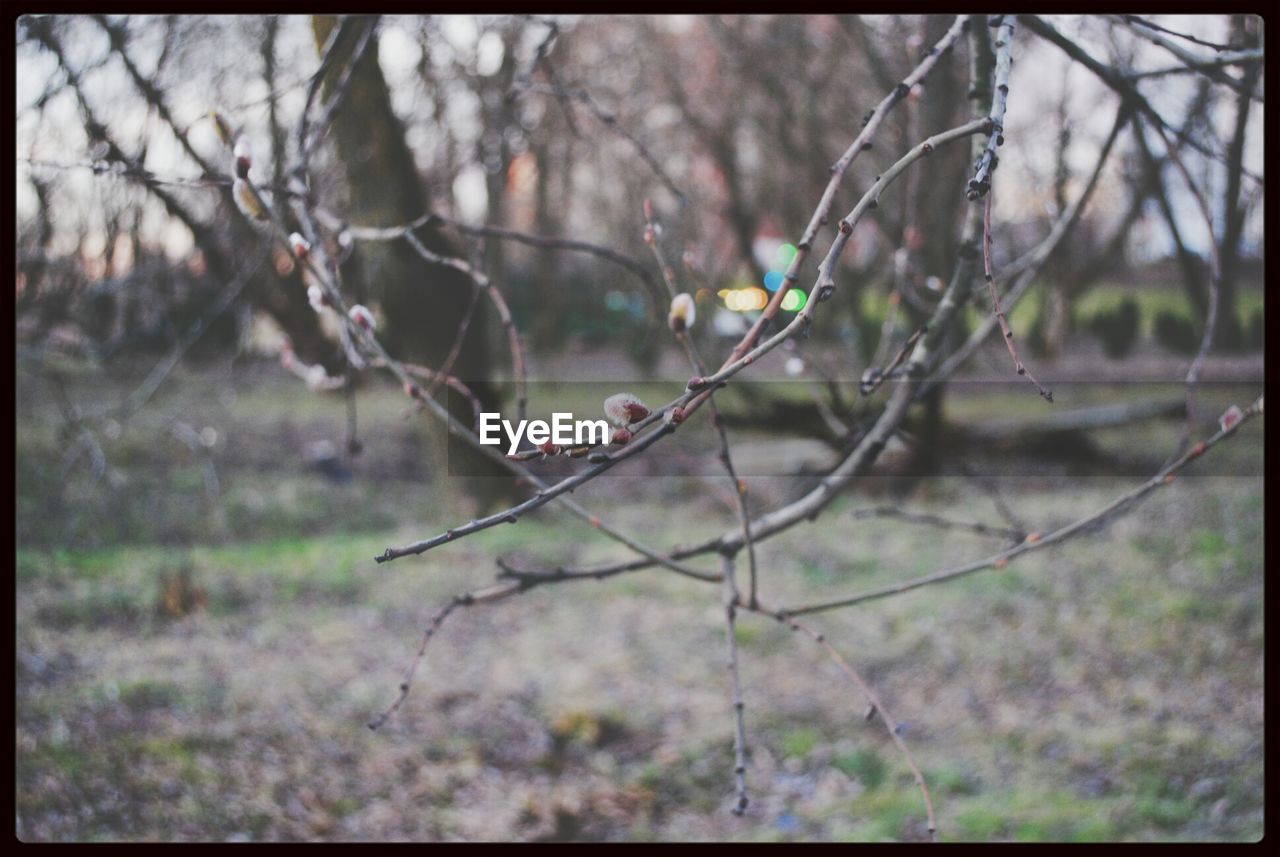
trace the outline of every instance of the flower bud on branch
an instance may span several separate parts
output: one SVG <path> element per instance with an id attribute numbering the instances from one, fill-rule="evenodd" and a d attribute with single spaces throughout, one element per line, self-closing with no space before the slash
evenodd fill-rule
<path id="1" fill-rule="evenodd" d="M 215 130 L 219 138 L 225 146 L 232 147 L 235 145 L 238 133 L 228 120 L 217 110 L 210 110 L 209 115 L 214 125 Z"/>
<path id="2" fill-rule="evenodd" d="M 680 293 L 673 298 L 668 317 L 668 325 L 673 332 L 679 334 L 689 329 L 694 325 L 696 318 L 696 307 L 693 297 L 687 293 Z"/>
<path id="3" fill-rule="evenodd" d="M 604 403 L 604 412 L 607 418 L 617 426 L 622 427 L 635 423 L 650 415 L 650 411 L 638 398 L 628 393 L 620 393 L 606 399 Z"/>
<path id="4" fill-rule="evenodd" d="M 371 311 L 361 304 L 356 304 L 350 308 L 349 313 L 350 318 L 363 329 L 367 331 L 372 331 L 376 329 L 376 322 Z"/>
<path id="5" fill-rule="evenodd" d="M 242 178 L 236 178 L 233 184 L 233 194 L 237 207 L 248 217 L 261 221 L 269 220 L 269 215 L 260 200 L 256 192 L 249 183 Z"/>
<path id="6" fill-rule="evenodd" d="M 235 175 L 240 179 L 248 179 L 249 172 L 252 165 L 252 158 L 248 143 L 242 136 L 236 140 L 233 148 L 234 168 Z"/>
<path id="7" fill-rule="evenodd" d="M 308 287 L 308 299 L 314 311 L 318 313 L 322 313 L 331 306 L 331 300 L 319 284 L 314 284 Z"/>
<path id="8" fill-rule="evenodd" d="M 295 256 L 302 260 L 308 259 L 311 245 L 303 236 L 294 231 L 289 237 L 289 244 Z"/>

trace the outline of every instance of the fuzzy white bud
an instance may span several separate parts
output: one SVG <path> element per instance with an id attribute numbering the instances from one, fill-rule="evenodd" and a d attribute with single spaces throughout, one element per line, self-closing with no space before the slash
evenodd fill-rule
<path id="1" fill-rule="evenodd" d="M 253 188 L 243 178 L 237 178 L 233 184 L 233 195 L 237 206 L 246 216 L 257 220 L 264 221 L 269 219 L 269 214 L 263 206 Z"/>
<path id="2" fill-rule="evenodd" d="M 309 255 L 311 244 L 300 234 L 295 232 L 290 234 L 289 239 L 290 246 L 294 254 L 300 259 L 306 259 Z"/>
<path id="3" fill-rule="evenodd" d="M 350 318 L 358 325 L 365 330 L 371 331 L 376 329 L 376 322 L 371 311 L 361 304 L 356 304 L 350 308 L 349 313 Z"/>
<path id="4" fill-rule="evenodd" d="M 321 286 L 314 284 L 308 287 L 308 299 L 314 311 L 318 313 L 322 313 L 330 306 L 330 301 L 328 297 Z"/>
<path id="5" fill-rule="evenodd" d="M 305 378 L 308 388 L 315 392 L 325 388 L 328 381 L 328 375 L 326 370 L 323 365 L 317 364 L 311 366 L 307 369 Z"/>
<path id="6" fill-rule="evenodd" d="M 668 317 L 668 325 L 673 332 L 680 333 L 693 327 L 696 319 L 696 308 L 694 298 L 687 293 L 680 293 L 673 298 Z"/>
<path id="7" fill-rule="evenodd" d="M 604 412 L 607 418 L 617 426 L 623 427 L 641 420 L 648 416 L 650 411 L 637 397 L 628 393 L 620 393 L 607 398 L 604 403 Z"/>

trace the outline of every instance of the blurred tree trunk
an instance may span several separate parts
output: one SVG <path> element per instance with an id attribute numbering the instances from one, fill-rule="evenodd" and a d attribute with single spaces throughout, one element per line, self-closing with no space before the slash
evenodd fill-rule
<path id="1" fill-rule="evenodd" d="M 402 225 L 425 213 L 427 196 L 399 120 L 392 108 L 389 89 L 378 61 L 377 35 L 355 65 L 346 99 L 334 118 L 329 134 L 335 145 L 347 187 L 345 215 L 353 222 L 378 227 Z M 343 270 L 356 294 L 366 294 L 381 307 L 386 320 L 384 340 L 390 352 L 400 359 L 438 367 L 449 354 L 474 287 L 468 277 L 451 269 L 424 262 L 406 241 L 361 244 Z M 487 410 L 497 410 L 498 396 L 491 380 L 485 306 L 481 303 L 472 319 L 452 373 L 470 386 Z M 325 98 L 330 96 L 360 41 L 361 28 L 354 28 L 334 45 L 335 61 L 322 85 Z M 449 452 L 456 472 L 486 476 L 504 473 L 463 446 L 451 443 Z M 432 253 L 453 257 L 465 255 L 458 241 L 438 227 L 423 227 L 416 235 Z M 318 15 L 311 19 L 317 50 L 322 49 L 338 21 L 334 16 Z M 497 499 L 494 486 L 469 485 L 474 496 L 486 503 Z M 455 416 L 469 424 L 472 418 L 469 408 L 449 398 Z"/>
<path id="2" fill-rule="evenodd" d="M 1058 254 L 1054 265 L 1046 265 L 1047 280 L 1044 303 L 1041 316 L 1042 321 L 1040 354 L 1053 360 L 1060 354 L 1071 331 L 1073 298 L 1078 291 L 1079 284 L 1072 275 L 1077 267 L 1069 254 Z M 1066 186 L 1071 176 L 1066 156 L 1071 143 L 1072 130 L 1068 113 L 1068 90 L 1064 79 L 1062 93 L 1057 106 L 1057 154 L 1054 179 L 1054 196 L 1055 214 L 1067 210 Z"/>
<path id="3" fill-rule="evenodd" d="M 566 331 L 565 318 L 568 292 L 558 280 L 558 257 L 553 253 L 539 252 L 534 263 L 534 281 L 533 286 L 538 312 L 533 315 L 532 342 L 537 349 L 544 352 L 557 350 L 563 347 Z M 535 200 L 535 217 L 536 231 L 545 235 L 557 234 L 560 230 L 551 197 L 552 171 L 551 145 L 533 143 L 530 150 L 536 159 L 537 169 Z M 564 153 L 559 163 L 567 165 L 571 162 L 572 137 L 565 134 L 560 145 Z"/>
<path id="4" fill-rule="evenodd" d="M 377 35 L 354 69 L 346 99 L 334 118 L 329 135 L 334 141 L 346 182 L 346 215 L 352 222 L 386 228 L 409 222 L 426 212 L 426 195 L 399 120 L 391 108 L 390 93 L 378 62 Z M 390 351 L 399 358 L 436 366 L 447 356 L 473 286 L 467 277 L 459 272 L 425 263 L 406 241 L 361 244 L 351 265 L 352 287 L 381 304 L 387 320 L 385 339 Z M 476 315 L 455 366 L 455 374 L 466 380 L 488 380 L 490 363 L 480 312 Z M 356 27 L 334 47 L 335 60 L 322 88 L 326 99 L 347 66 L 361 34 Z M 417 236 L 430 251 L 445 256 L 464 256 L 460 245 L 438 227 L 418 230 Z M 313 29 L 318 50 L 324 45 L 337 21 L 333 16 L 314 16 Z"/>
<path id="5" fill-rule="evenodd" d="M 1217 347 L 1232 350 L 1239 348 L 1242 342 L 1241 330 L 1237 313 L 1237 281 L 1240 245 L 1246 214 L 1246 206 L 1241 196 L 1246 128 L 1252 101 L 1251 94 L 1261 74 L 1261 63 L 1251 63 L 1245 67 L 1242 77 L 1243 92 L 1237 95 L 1236 123 L 1227 154 L 1227 180 L 1223 200 L 1225 222 L 1220 250 L 1221 279 L 1215 341 Z M 1233 42 L 1246 49 L 1259 47 L 1261 19 L 1245 15 L 1233 15 Z"/>

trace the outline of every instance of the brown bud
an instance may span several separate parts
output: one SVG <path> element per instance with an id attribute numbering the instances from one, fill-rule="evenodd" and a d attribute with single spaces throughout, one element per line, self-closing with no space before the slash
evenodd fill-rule
<path id="1" fill-rule="evenodd" d="M 613 432 L 611 439 L 611 444 L 620 446 L 629 443 L 633 436 L 632 432 L 628 429 L 624 427 L 620 427 Z"/>
<path id="2" fill-rule="evenodd" d="M 1243 418 L 1243 413 L 1238 406 L 1232 405 L 1219 417 L 1219 424 L 1222 431 L 1228 430 L 1237 424 Z"/>
<path id="3" fill-rule="evenodd" d="M 559 454 L 561 450 L 561 447 L 550 440 L 547 440 L 538 447 L 543 454 L 549 456 L 553 456 Z"/>

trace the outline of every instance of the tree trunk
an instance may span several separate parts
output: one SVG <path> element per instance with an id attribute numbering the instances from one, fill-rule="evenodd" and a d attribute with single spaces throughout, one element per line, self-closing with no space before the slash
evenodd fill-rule
<path id="1" fill-rule="evenodd" d="M 1243 92 L 1237 96 L 1236 124 L 1227 154 L 1227 180 L 1223 201 L 1225 221 L 1220 252 L 1221 278 L 1217 322 L 1214 340 L 1217 347 L 1229 350 L 1238 349 L 1242 344 L 1242 334 L 1237 313 L 1237 280 L 1240 244 L 1247 210 L 1241 199 L 1241 186 L 1243 170 L 1243 156 L 1247 126 L 1252 99 L 1250 95 L 1256 84 L 1261 71 L 1260 62 L 1247 65 L 1242 76 Z M 1249 16 L 1237 15 L 1233 17 L 1233 33 L 1246 49 L 1258 47 L 1260 19 L 1253 19 L 1251 27 Z"/>
<path id="2" fill-rule="evenodd" d="M 328 133 L 334 143 L 347 185 L 345 215 L 353 222 L 382 228 L 407 223 L 425 213 L 427 195 L 399 120 L 392 110 L 389 90 L 378 61 L 376 34 L 352 73 L 345 101 L 337 112 Z M 439 367 L 450 352 L 474 286 L 467 276 L 452 269 L 424 262 L 406 241 L 361 244 L 344 267 L 345 284 L 381 307 L 386 320 L 384 340 L 391 354 L 403 360 Z M 486 334 L 486 308 L 482 302 L 473 316 L 452 372 L 471 387 L 486 410 L 497 410 L 498 395 L 490 379 L 490 358 Z M 449 452 L 455 473 L 494 477 L 504 472 L 451 438 Z M 335 60 L 322 89 L 326 98 L 330 96 L 360 41 L 361 28 L 356 27 L 334 44 Z M 458 241 L 438 227 L 424 227 L 415 234 L 432 253 L 453 257 L 464 256 Z M 314 16 L 312 22 L 317 50 L 321 49 L 338 22 L 333 16 Z M 468 481 L 468 490 L 483 503 L 493 502 L 505 488 Z M 472 417 L 469 407 L 448 397 L 455 417 L 470 424 Z"/>

